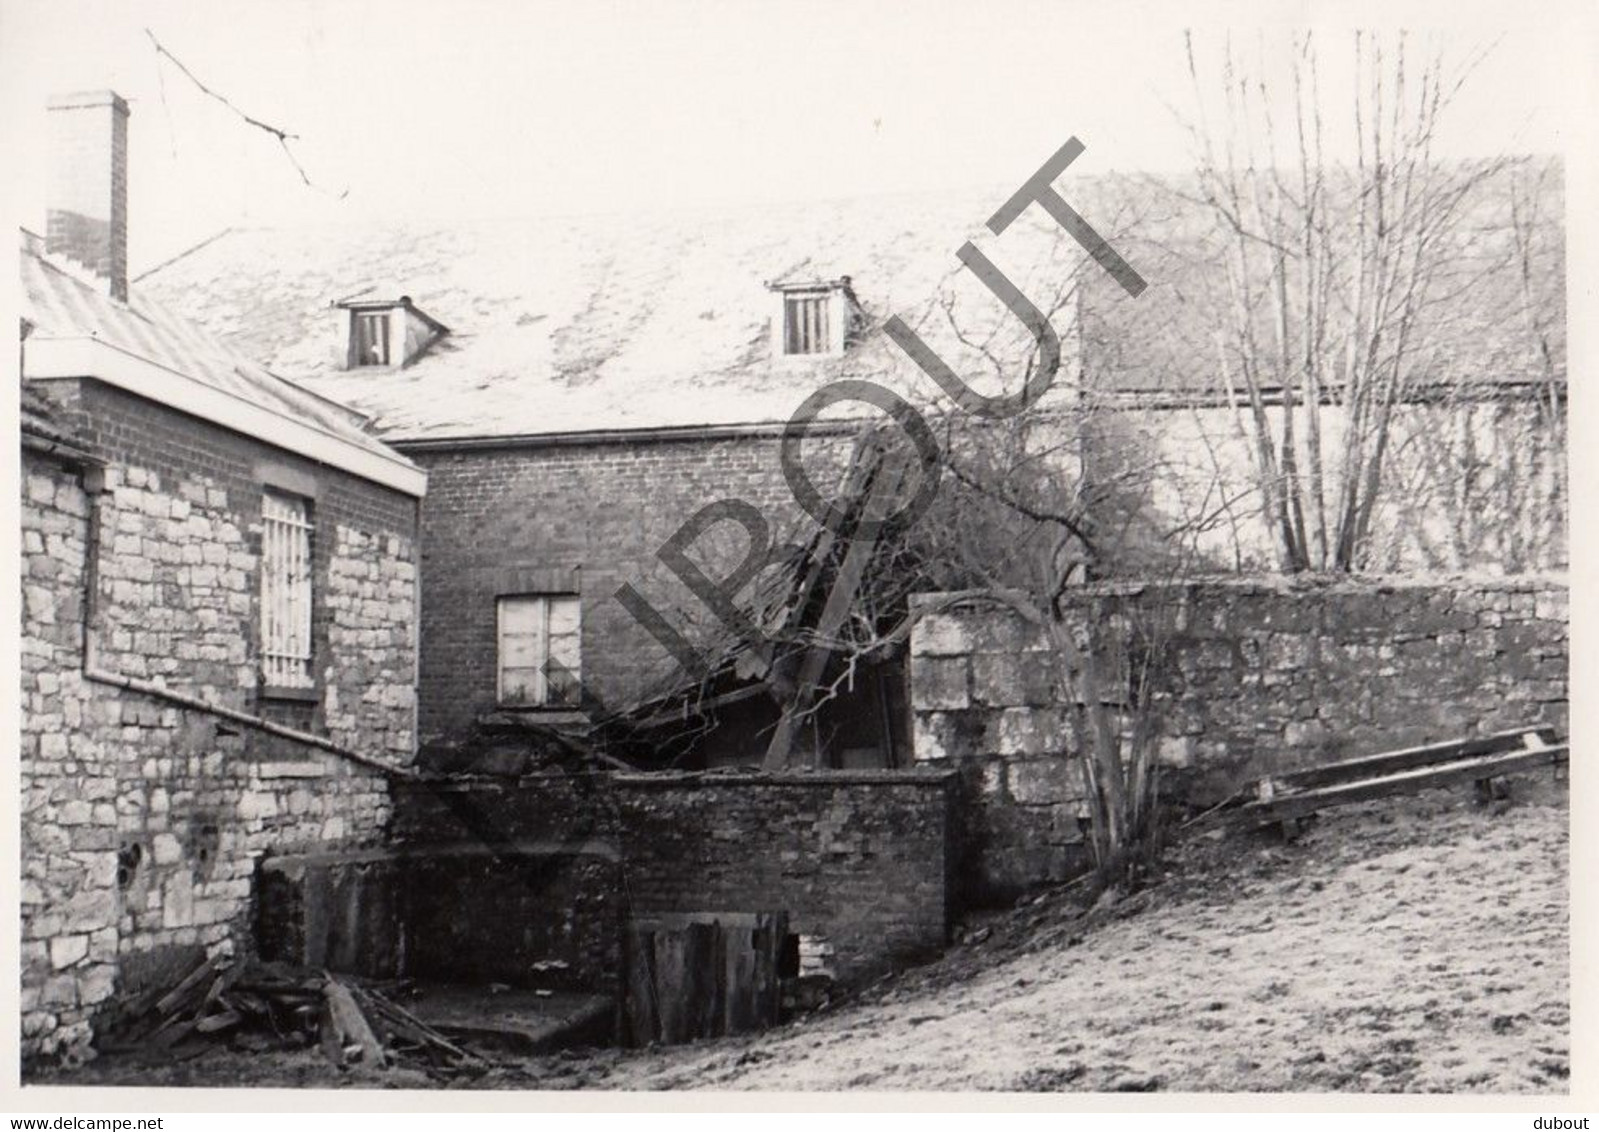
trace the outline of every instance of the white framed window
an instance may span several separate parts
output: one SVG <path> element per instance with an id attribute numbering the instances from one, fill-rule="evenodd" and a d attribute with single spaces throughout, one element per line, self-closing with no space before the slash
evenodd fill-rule
<path id="1" fill-rule="evenodd" d="M 314 687 L 312 629 L 313 581 L 312 526 L 308 501 L 296 496 L 270 491 L 263 495 L 262 565 L 261 570 L 262 680 L 270 688 L 309 688 Z"/>
<path id="2" fill-rule="evenodd" d="M 784 320 L 783 351 L 785 355 L 827 354 L 833 351 L 832 317 L 833 297 L 829 290 L 787 292 L 783 297 Z"/>
<path id="3" fill-rule="evenodd" d="M 352 312 L 350 363 L 351 367 L 386 366 L 390 365 L 390 314 L 386 311 L 375 312 L 365 311 Z"/>
<path id="4" fill-rule="evenodd" d="M 576 705 L 580 672 L 581 606 L 576 594 L 506 595 L 498 598 L 498 701 L 504 705 L 535 707 Z"/>

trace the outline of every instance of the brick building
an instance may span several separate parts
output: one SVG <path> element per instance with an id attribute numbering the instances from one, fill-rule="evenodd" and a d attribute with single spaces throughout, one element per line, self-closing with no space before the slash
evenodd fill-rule
<path id="1" fill-rule="evenodd" d="M 711 614 L 661 563 L 658 551 L 691 513 L 720 498 L 741 498 L 760 508 L 777 538 L 806 529 L 778 459 L 782 425 L 807 398 L 832 382 L 867 378 L 922 406 L 939 406 L 932 384 L 882 332 L 897 313 L 951 368 L 987 395 L 1015 391 L 1034 343 L 1028 331 L 951 253 L 966 237 L 982 243 L 1008 279 L 1050 319 L 1062 343 L 1057 405 L 1100 399 L 1116 426 L 1093 461 L 1136 448 L 1160 469 L 1156 502 L 1181 521 L 1219 496 L 1233 498 L 1224 521 L 1210 522 L 1204 552 L 1222 569 L 1269 565 L 1260 497 L 1249 488 L 1249 449 L 1210 361 L 1219 265 L 1180 190 L 1142 178 L 1067 179 L 1063 191 L 1151 282 L 1131 300 L 1040 209 L 1029 209 L 997 240 L 982 223 L 1010 190 L 945 197 L 906 196 L 734 212 L 468 223 L 433 229 L 231 230 L 152 274 L 148 285 L 184 308 L 224 340 L 373 415 L 384 438 L 428 469 L 432 487 L 424 515 L 421 728 L 424 741 L 447 739 L 506 706 L 537 715 L 549 692 L 518 673 L 557 658 L 607 703 L 632 702 L 676 666 L 667 646 L 615 597 L 629 584 L 686 638 L 703 629 Z M 1448 297 L 1414 402 L 1396 421 L 1387 568 L 1530 569 L 1564 565 L 1563 466 L 1548 409 L 1565 397 L 1559 168 L 1536 181 L 1545 198 L 1529 291 L 1505 250 L 1512 171 L 1480 188 L 1453 263 L 1486 281 Z M 1491 476 L 1454 477 L 1428 453 L 1429 441 L 1459 433 Z M 739 531 L 696 543 L 713 578 L 743 551 Z M 804 456 L 818 484 L 836 447 L 821 439 Z M 1548 335 L 1542 355 L 1528 344 L 1529 314 Z M 1419 392 L 1424 384 L 1453 391 L 1442 406 Z"/>
<path id="2" fill-rule="evenodd" d="M 274 375 L 155 302 L 127 280 L 126 102 L 107 91 L 59 97 L 50 106 L 56 164 L 47 235 L 21 234 L 22 324 L 22 1030 L 24 1058 L 80 1057 L 110 996 L 168 976 L 196 953 L 248 947 L 253 876 L 260 857 L 298 847 L 371 843 L 389 817 L 389 771 L 414 759 L 418 523 L 425 473 L 373 437 L 360 415 Z"/>

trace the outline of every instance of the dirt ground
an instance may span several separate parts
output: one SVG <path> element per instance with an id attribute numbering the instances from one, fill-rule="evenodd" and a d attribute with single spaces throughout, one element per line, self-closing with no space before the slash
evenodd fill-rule
<path id="1" fill-rule="evenodd" d="M 884 981 L 857 998 L 762 1035 L 659 1050 L 575 1052 L 508 1065 L 454 1087 L 767 1090 L 1272 1091 L 1565 1093 L 1569 1073 L 1568 818 L 1564 785 L 1546 778 L 1516 782 L 1516 802 L 1481 808 L 1466 787 L 1329 812 L 1292 846 L 1266 836 L 1193 838 L 1174 853 L 1169 874 L 1145 892 L 1085 915 L 1067 891 L 964 930 L 965 941 L 936 963 Z M 438 1087 L 419 1073 L 339 1074 L 313 1053 L 248 1055 L 219 1050 L 178 1066 L 106 1058 L 48 1083 Z"/>

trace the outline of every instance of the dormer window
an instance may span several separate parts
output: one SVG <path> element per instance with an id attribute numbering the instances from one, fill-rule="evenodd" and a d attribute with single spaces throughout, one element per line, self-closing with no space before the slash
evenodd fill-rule
<path id="1" fill-rule="evenodd" d="M 403 367 L 415 361 L 436 342 L 449 333 L 448 328 L 416 307 L 407 296 L 402 296 L 394 300 L 350 299 L 334 302 L 342 340 L 342 362 L 345 369 Z"/>
<path id="2" fill-rule="evenodd" d="M 836 280 L 768 283 L 781 305 L 773 317 L 773 352 L 778 357 L 797 357 L 838 355 L 843 353 L 858 315 L 858 307 L 847 276 Z"/>

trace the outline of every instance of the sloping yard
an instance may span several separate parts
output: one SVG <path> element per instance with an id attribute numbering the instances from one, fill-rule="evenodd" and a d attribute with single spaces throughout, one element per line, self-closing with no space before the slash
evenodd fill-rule
<path id="1" fill-rule="evenodd" d="M 1516 782 L 1516 803 L 1479 807 L 1468 788 L 1377 802 L 1326 814 L 1300 842 L 1285 846 L 1266 836 L 1192 838 L 1174 856 L 1171 873 L 1148 891 L 1085 915 L 1068 892 L 1053 895 L 964 932 L 966 940 L 938 962 L 885 981 L 858 998 L 763 1035 L 661 1050 L 573 1052 L 505 1066 L 465 1086 L 539 1089 L 1257 1091 L 1564 1093 L 1569 1072 L 1568 834 L 1565 786 L 1545 775 Z M 417 1072 L 339 1073 L 313 1052 L 262 1055 L 218 1050 L 176 1066 L 106 1058 L 52 1083 L 428 1087 Z"/>
<path id="2" fill-rule="evenodd" d="M 1567 818 L 1563 787 L 1545 777 L 1516 783 L 1516 805 L 1479 808 L 1467 787 L 1327 813 L 1300 843 L 1280 847 L 1264 836 L 1222 841 L 1202 838 L 1178 855 L 1176 874 L 1150 892 L 1077 924 L 1066 907 L 994 926 L 992 936 L 862 1003 L 752 1041 L 730 1042 L 618 1058 L 584 1084 L 605 1088 L 1266 1091 L 1565 1093 L 1569 1071 Z M 1012 952 L 985 968 L 982 950 Z"/>

